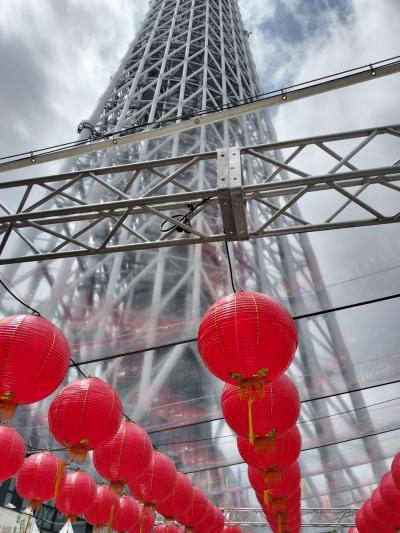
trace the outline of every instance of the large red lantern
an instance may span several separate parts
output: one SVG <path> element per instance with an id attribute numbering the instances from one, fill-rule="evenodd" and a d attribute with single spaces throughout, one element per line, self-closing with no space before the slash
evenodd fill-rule
<path id="1" fill-rule="evenodd" d="M 176 526 L 172 524 L 161 524 L 157 526 L 156 526 L 154 530 L 154 533 L 182 533 L 182 530 Z"/>
<path id="2" fill-rule="evenodd" d="M 242 436 L 248 435 L 251 443 L 257 439 L 257 449 L 275 449 L 275 437 L 282 435 L 295 424 L 300 412 L 300 399 L 296 386 L 287 376 L 283 375 L 274 381 L 265 385 L 263 395 L 258 400 L 254 401 L 243 395 L 238 387 L 228 384 L 224 386 L 221 398 L 221 405 L 224 418 L 233 431 Z"/>
<path id="3" fill-rule="evenodd" d="M 52 401 L 49 409 L 48 418 L 50 430 L 57 441 L 63 446 L 69 449 L 70 458 L 82 462 L 86 457 L 87 451 L 101 446 L 110 440 L 117 432 L 122 419 L 122 405 L 116 392 L 109 384 L 97 378 L 86 378 L 71 383 L 63 388 Z"/>
<path id="4" fill-rule="evenodd" d="M 176 515 L 176 520 L 187 527 L 196 527 L 199 523 L 200 525 L 208 506 L 208 501 L 203 492 L 196 487 L 193 487 L 193 491 L 191 505 L 185 513 L 179 514 Z"/>
<path id="5" fill-rule="evenodd" d="M 400 490 L 400 453 L 398 453 L 394 458 L 392 462 L 391 468 L 391 472 L 393 480 L 399 490 Z"/>
<path id="6" fill-rule="evenodd" d="M 205 364 L 212 373 L 220 379 L 230 384 L 238 384 L 246 380 L 257 378 L 263 381 L 271 381 L 287 370 L 293 359 L 297 346 L 297 332 L 293 319 L 287 311 L 281 304 L 266 296 L 256 292 L 242 291 L 227 296 L 218 301 L 209 308 L 202 319 L 198 333 L 198 345 L 200 354 Z"/>
<path id="7" fill-rule="evenodd" d="M 14 475 L 21 467 L 24 462 L 26 453 L 26 449 L 24 441 L 19 433 L 13 429 L 4 425 L 0 425 L 0 482 L 8 479 Z"/>
<path id="8" fill-rule="evenodd" d="M 395 510 L 388 506 L 382 497 L 380 487 L 377 487 L 374 491 L 371 497 L 371 506 L 373 511 L 379 520 L 385 524 L 390 525 L 396 529 L 400 528 L 400 514 L 395 512 Z"/>
<path id="9" fill-rule="evenodd" d="M 84 519 L 90 524 L 96 527 L 100 527 L 107 525 L 111 522 L 114 508 L 117 498 L 114 492 L 112 492 L 106 485 L 97 485 L 96 492 L 92 505 L 84 512 Z"/>
<path id="10" fill-rule="evenodd" d="M 365 518 L 369 528 L 373 530 L 371 531 L 382 533 L 393 533 L 393 527 L 386 525 L 383 520 L 382 522 L 379 518 L 374 512 L 372 508 L 372 503 L 370 498 L 364 504 L 362 508 L 363 510 L 363 515 Z"/>
<path id="11" fill-rule="evenodd" d="M 124 496 L 117 497 L 111 523 L 111 528 L 118 532 L 126 532 L 136 527 L 138 528 L 140 516 L 140 509 L 138 504 L 132 497 Z"/>
<path id="12" fill-rule="evenodd" d="M 16 490 L 20 497 L 29 501 L 32 508 L 37 509 L 43 502 L 53 499 L 62 488 L 65 482 L 66 476 L 64 468 L 64 464 L 55 454 L 48 452 L 40 452 L 27 458 L 17 473 L 16 478 Z"/>
<path id="13" fill-rule="evenodd" d="M 269 505 L 270 499 L 275 498 L 287 497 L 297 490 L 301 481 L 301 473 L 299 464 L 296 462 L 280 472 L 280 477 L 270 477 L 268 473 L 262 471 L 250 466 L 248 468 L 248 475 L 250 483 L 257 493 L 263 494 L 263 498 L 266 505 Z"/>
<path id="14" fill-rule="evenodd" d="M 177 515 L 186 512 L 189 508 L 192 501 L 193 487 L 189 479 L 178 471 L 176 477 L 174 486 L 170 494 L 163 500 L 156 504 L 156 510 L 166 518 L 173 518 Z"/>
<path id="15" fill-rule="evenodd" d="M 135 498 L 144 503 L 155 505 L 168 497 L 171 493 L 175 484 L 176 472 L 175 466 L 167 456 L 157 451 L 154 451 L 149 466 L 143 471 L 141 476 L 136 481 L 128 483 L 129 490 Z"/>
<path id="16" fill-rule="evenodd" d="M 150 463 L 153 451 L 151 441 L 146 431 L 138 425 L 129 421 L 123 421 L 114 437 L 105 444 L 95 449 L 93 455 L 93 460 L 95 468 L 100 475 L 111 482 L 111 488 L 114 488 L 117 492 L 121 493 L 125 484 L 138 478 Z"/>
<path id="17" fill-rule="evenodd" d="M 81 471 L 77 471 L 73 472 L 67 473 L 64 485 L 58 494 L 55 500 L 55 506 L 59 512 L 65 515 L 74 523 L 76 519 L 76 517 L 82 514 L 91 506 L 96 495 L 96 484 L 94 479 L 86 473 Z"/>
<path id="18" fill-rule="evenodd" d="M 257 468 L 266 470 L 272 467 L 276 470 L 280 470 L 288 466 L 297 460 L 300 454 L 302 442 L 300 433 L 296 425 L 283 434 L 275 438 L 275 451 L 269 447 L 263 448 L 262 446 L 263 440 L 255 439 L 254 445 L 250 443 L 247 437 L 238 435 L 237 440 L 238 451 L 243 459 L 246 463 Z"/>
<path id="19" fill-rule="evenodd" d="M 400 492 L 393 480 L 391 472 L 387 472 L 382 478 L 380 484 L 380 493 L 382 497 L 384 502 L 393 510 L 399 510 L 400 515 Z"/>
<path id="20" fill-rule="evenodd" d="M 62 382 L 68 370 L 70 362 L 70 351 L 68 343 L 60 329 L 47 320 L 39 316 L 31 315 L 19 315 L 6 317 L 0 320 L 0 418 L 8 419 L 12 417 L 17 405 L 34 403 L 45 398 L 54 392 Z"/>

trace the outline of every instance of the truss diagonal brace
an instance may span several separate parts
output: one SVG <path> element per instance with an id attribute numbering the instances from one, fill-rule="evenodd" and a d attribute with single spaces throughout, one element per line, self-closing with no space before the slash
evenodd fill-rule
<path id="1" fill-rule="evenodd" d="M 241 152 L 239 148 L 226 148 L 217 150 L 217 194 L 220 206 L 222 216 L 224 231 L 228 241 L 245 240 L 249 238 L 248 233 L 245 206 L 243 194 L 243 182 L 241 160 Z"/>

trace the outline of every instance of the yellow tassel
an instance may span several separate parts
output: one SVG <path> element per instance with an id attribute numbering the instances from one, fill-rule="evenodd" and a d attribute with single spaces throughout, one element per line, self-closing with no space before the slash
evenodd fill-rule
<path id="1" fill-rule="evenodd" d="M 255 439 L 253 427 L 252 412 L 252 406 L 254 399 L 250 398 L 248 400 L 248 418 L 249 436 L 249 440 L 250 444 L 254 445 Z"/>
<path id="2" fill-rule="evenodd" d="M 54 496 L 56 497 L 58 495 L 64 471 L 65 465 L 65 463 L 61 461 L 60 461 L 57 468 L 57 472 L 54 490 Z"/>
<path id="3" fill-rule="evenodd" d="M 282 523 L 281 514 L 279 514 L 278 517 L 278 533 L 282 533 Z"/>
<path id="4" fill-rule="evenodd" d="M 270 500 L 272 492 L 272 490 L 270 489 L 265 489 L 263 493 L 264 502 L 268 510 L 269 510 L 270 506 Z"/>
<path id="5" fill-rule="evenodd" d="M 110 514 L 108 524 L 108 533 L 111 533 L 112 525 L 113 518 L 114 514 L 115 505 L 112 505 L 110 512 Z"/>

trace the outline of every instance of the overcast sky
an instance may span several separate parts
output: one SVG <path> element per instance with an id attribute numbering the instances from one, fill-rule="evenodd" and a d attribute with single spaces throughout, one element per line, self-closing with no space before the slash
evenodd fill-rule
<path id="1" fill-rule="evenodd" d="M 0 14 L 0 156 L 73 139 L 76 135 L 77 124 L 89 115 L 133 37 L 148 4 L 143 0 L 1 0 Z M 251 32 L 251 44 L 264 89 L 268 90 L 400 54 L 398 28 L 400 13 L 400 0 L 265 0 L 239 0 L 246 28 Z M 361 86 L 287 105 L 274 112 L 274 121 L 280 138 L 400 121 L 399 107 L 396 100 L 400 89 L 400 74 L 389 79 L 379 80 Z"/>

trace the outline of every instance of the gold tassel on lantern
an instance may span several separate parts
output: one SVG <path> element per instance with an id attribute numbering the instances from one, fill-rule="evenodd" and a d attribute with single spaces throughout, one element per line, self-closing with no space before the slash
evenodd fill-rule
<path id="1" fill-rule="evenodd" d="M 63 477 L 64 471 L 65 466 L 66 466 L 64 462 L 60 461 L 58 464 L 56 478 L 54 489 L 54 498 L 58 495 L 60 487 L 61 482 Z"/>
<path id="2" fill-rule="evenodd" d="M 264 502 L 266 506 L 266 507 L 269 511 L 270 506 L 270 502 L 271 500 L 272 490 L 270 489 L 266 489 L 265 491 L 264 489 L 263 496 Z"/>
<path id="3" fill-rule="evenodd" d="M 108 524 L 108 530 L 107 528 L 108 533 L 111 533 L 112 529 L 112 523 L 114 514 L 115 506 L 116 505 L 112 505 L 110 512 Z"/>
<path id="4" fill-rule="evenodd" d="M 276 432 L 277 431 L 273 430 L 264 437 L 257 437 L 255 440 L 255 449 L 256 453 L 262 453 L 266 452 L 273 453 L 276 451 L 276 444 L 275 442 Z"/>
<path id="5" fill-rule="evenodd" d="M 280 513 L 278 516 L 278 533 L 282 533 L 282 517 Z"/>
<path id="6" fill-rule="evenodd" d="M 252 405 L 254 401 L 259 401 L 264 398 L 264 386 L 263 382 L 258 379 L 249 379 L 240 383 L 239 387 L 240 395 L 241 400 L 247 400 L 248 404 L 248 428 L 249 442 L 253 445 L 255 441 L 255 437 L 253 428 Z"/>
<path id="7" fill-rule="evenodd" d="M 125 483 L 122 481 L 117 481 L 115 482 L 110 482 L 109 487 L 111 491 L 116 493 L 118 495 L 122 495 L 124 491 L 124 489 Z"/>
<path id="8" fill-rule="evenodd" d="M 275 483 L 277 484 L 282 482 L 282 472 L 277 470 L 275 470 L 275 465 L 271 465 L 269 469 L 270 470 L 265 471 L 264 476 L 264 481 L 267 483 Z"/>
<path id="9" fill-rule="evenodd" d="M 273 512 L 277 514 L 278 513 L 284 513 L 286 510 L 286 505 L 284 499 L 285 498 L 277 498 L 271 500 L 271 507 Z"/>

